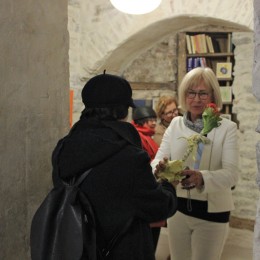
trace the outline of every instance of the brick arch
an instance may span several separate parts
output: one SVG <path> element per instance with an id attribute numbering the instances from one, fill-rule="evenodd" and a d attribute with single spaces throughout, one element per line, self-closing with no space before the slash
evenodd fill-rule
<path id="1" fill-rule="evenodd" d="M 170 35 L 179 31 L 192 30 L 190 29 L 211 26 L 221 28 L 232 31 L 252 31 L 249 27 L 229 21 L 221 20 L 221 19 L 205 17 L 195 16 L 188 16 L 179 16 L 162 20 L 154 23 L 150 25 L 131 36 L 123 42 L 115 49 L 103 60 L 102 65 L 98 68 L 96 68 L 96 71 L 100 72 L 105 69 L 114 73 L 121 74 L 126 67 L 131 62 L 143 52 L 148 49 L 152 46 L 157 42 Z"/>

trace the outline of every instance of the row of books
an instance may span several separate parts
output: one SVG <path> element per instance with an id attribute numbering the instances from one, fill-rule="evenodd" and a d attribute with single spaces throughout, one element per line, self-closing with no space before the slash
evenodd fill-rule
<path id="1" fill-rule="evenodd" d="M 193 54 L 212 53 L 216 53 L 221 52 L 221 50 L 219 42 L 214 38 L 208 35 L 204 34 L 200 34 L 192 35 L 186 34 L 186 43 L 188 54 Z"/>
<path id="2" fill-rule="evenodd" d="M 197 67 L 209 67 L 215 72 L 218 79 L 226 80 L 230 80 L 232 77 L 232 63 L 230 62 L 217 62 L 215 63 L 211 60 L 204 57 L 189 57 L 187 60 L 187 71 L 189 71 Z"/>
<path id="3" fill-rule="evenodd" d="M 207 62 L 206 58 L 202 57 L 191 57 L 187 59 L 187 70 L 188 72 L 193 69 L 197 67 L 210 67 L 210 64 L 207 64 Z"/>

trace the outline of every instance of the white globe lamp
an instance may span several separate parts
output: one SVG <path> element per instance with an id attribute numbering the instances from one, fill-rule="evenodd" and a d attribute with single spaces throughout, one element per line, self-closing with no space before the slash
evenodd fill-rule
<path id="1" fill-rule="evenodd" d="M 157 8 L 160 5 L 161 1 L 162 0 L 110 0 L 110 1 L 115 8 L 124 13 L 130 14 L 134 14 L 138 15 L 141 14 L 145 14 L 151 12 Z"/>

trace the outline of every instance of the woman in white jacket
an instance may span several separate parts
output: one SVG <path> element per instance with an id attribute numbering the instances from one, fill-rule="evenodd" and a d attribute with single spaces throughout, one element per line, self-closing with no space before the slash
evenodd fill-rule
<path id="1" fill-rule="evenodd" d="M 177 190 L 178 200 L 178 212 L 168 220 L 169 241 L 171 257 L 172 260 L 219 260 L 221 256 L 228 233 L 230 211 L 234 209 L 234 205 L 232 197 L 232 187 L 235 186 L 238 180 L 238 158 L 237 135 L 237 127 L 235 123 L 227 119 L 223 118 L 219 127 L 213 129 L 206 137 L 211 141 L 202 147 L 203 151 L 201 155 L 197 154 L 196 165 L 191 154 L 184 163 L 189 169 L 183 171 L 183 175 L 188 176 L 178 186 Z M 152 164 L 155 174 L 165 165 L 166 159 L 173 160 L 181 160 L 187 149 L 187 141 L 183 137 L 188 137 L 201 131 L 203 127 L 202 114 L 207 104 L 211 103 L 215 103 L 220 110 L 222 108 L 222 104 L 219 85 L 216 76 L 210 68 L 195 68 L 186 74 L 179 88 L 179 102 L 180 108 L 184 113 L 183 117 L 175 117 L 166 131 L 163 137 L 162 143 Z M 184 189 L 185 186 L 191 186 L 191 189 Z"/>

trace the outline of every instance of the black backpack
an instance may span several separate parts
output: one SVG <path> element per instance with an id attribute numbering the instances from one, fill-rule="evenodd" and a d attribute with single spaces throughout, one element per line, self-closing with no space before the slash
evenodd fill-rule
<path id="1" fill-rule="evenodd" d="M 88 170 L 81 175 L 77 180 L 73 180 L 70 184 L 64 182 L 63 184 L 58 187 L 54 187 L 49 193 L 36 212 L 32 220 L 30 241 L 31 249 L 31 256 L 32 260 L 78 260 L 82 258 L 84 243 L 87 248 L 87 251 L 89 255 L 89 259 L 96 259 L 96 243 L 95 220 L 94 214 L 90 203 L 85 195 L 80 190 L 78 186 L 84 180 L 91 170 Z"/>
<path id="2" fill-rule="evenodd" d="M 119 233 L 116 234 L 108 244 L 106 248 L 99 249 L 97 245 L 96 234 L 96 227 L 95 216 L 90 202 L 85 194 L 80 190 L 79 186 L 91 171 L 90 169 L 81 174 L 77 179 L 73 178 L 68 184 L 59 178 L 59 184 L 50 191 L 34 215 L 32 220 L 30 237 L 31 255 L 31 260 L 89 260 L 104 259 L 108 256 L 120 237 L 125 233 L 132 223 L 132 219 L 129 220 Z M 55 153 L 59 153 L 63 144 L 64 139 L 58 143 Z M 57 165 L 54 165 L 54 170 L 57 170 Z"/>

